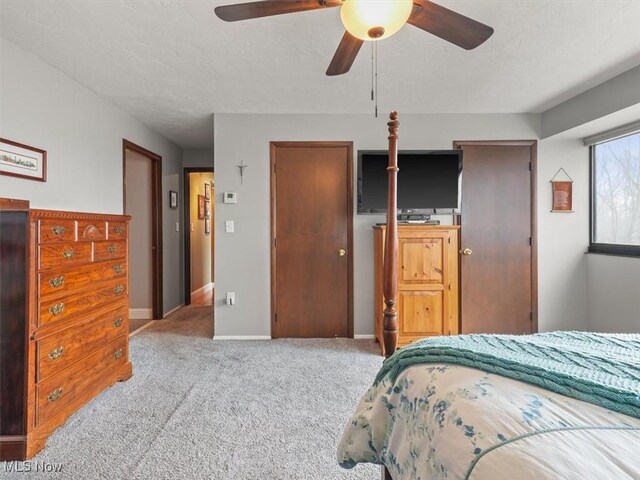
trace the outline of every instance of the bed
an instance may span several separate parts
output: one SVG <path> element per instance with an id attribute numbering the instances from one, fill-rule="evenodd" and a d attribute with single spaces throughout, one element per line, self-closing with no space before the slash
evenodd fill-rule
<path id="1" fill-rule="evenodd" d="M 348 422 L 338 447 L 338 461 L 343 468 L 353 468 L 359 463 L 374 463 L 383 466 L 383 479 L 404 480 L 457 479 L 481 480 L 512 479 L 640 479 L 640 335 L 622 335 L 575 332 L 557 332 L 520 336 L 498 335 L 467 335 L 426 339 L 396 351 L 397 333 L 396 299 L 397 229 L 395 215 L 388 217 L 383 284 L 385 301 L 384 340 L 388 356 L 372 387 L 366 393 Z M 395 111 L 389 121 L 389 212 L 396 211 L 396 191 L 398 120 Z"/>

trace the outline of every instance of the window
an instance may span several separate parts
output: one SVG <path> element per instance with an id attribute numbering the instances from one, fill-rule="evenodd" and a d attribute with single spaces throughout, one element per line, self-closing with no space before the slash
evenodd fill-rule
<path id="1" fill-rule="evenodd" d="M 636 256 L 640 256 L 640 131 L 615 139 L 601 142 L 591 146 L 591 231 L 590 252 Z"/>

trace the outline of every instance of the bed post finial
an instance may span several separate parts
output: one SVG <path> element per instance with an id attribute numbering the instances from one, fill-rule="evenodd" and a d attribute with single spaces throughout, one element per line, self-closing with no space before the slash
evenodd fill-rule
<path id="1" fill-rule="evenodd" d="M 388 357 L 394 353 L 397 345 L 398 329 L 397 311 L 396 307 L 398 288 L 397 280 L 398 258 L 397 204 L 397 194 L 398 150 L 397 146 L 399 122 L 397 112 L 393 111 L 390 115 L 389 128 L 389 161 L 387 169 L 389 186 L 388 191 L 387 226 L 386 230 L 383 275 L 383 288 L 385 308 L 384 312 L 383 335 L 385 354 Z"/>

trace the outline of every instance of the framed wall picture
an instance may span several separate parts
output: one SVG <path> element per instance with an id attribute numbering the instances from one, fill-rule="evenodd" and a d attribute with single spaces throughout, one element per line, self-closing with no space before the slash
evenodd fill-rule
<path id="1" fill-rule="evenodd" d="M 205 217 L 205 197 L 202 195 L 198 195 L 198 219 L 204 219 Z"/>
<path id="2" fill-rule="evenodd" d="M 205 203 L 205 218 L 211 218 L 211 202 L 208 200 L 206 200 Z"/>
<path id="3" fill-rule="evenodd" d="M 170 201 L 170 208 L 175 209 L 179 208 L 178 207 L 178 195 L 176 191 L 169 191 Z"/>
<path id="4" fill-rule="evenodd" d="M 206 200 L 210 200 L 211 198 L 211 186 L 209 182 L 205 182 L 204 186 L 205 188 L 205 196 Z"/>
<path id="5" fill-rule="evenodd" d="M 211 232 L 211 219 L 207 217 L 206 219 L 205 217 L 205 235 L 209 235 Z"/>
<path id="6" fill-rule="evenodd" d="M 38 181 L 46 182 L 46 169 L 47 151 L 15 142 L 6 139 L 0 138 L 0 174 Z"/>

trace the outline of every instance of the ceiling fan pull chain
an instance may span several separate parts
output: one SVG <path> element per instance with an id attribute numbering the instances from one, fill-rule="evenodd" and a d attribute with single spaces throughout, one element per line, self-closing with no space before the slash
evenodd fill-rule
<path id="1" fill-rule="evenodd" d="M 371 42 L 371 100 L 373 103 L 374 99 L 374 49 L 373 42 Z"/>
<path id="2" fill-rule="evenodd" d="M 375 58 L 375 118 L 378 118 L 378 49 L 377 40 L 372 41 L 375 45 L 374 44 Z"/>

